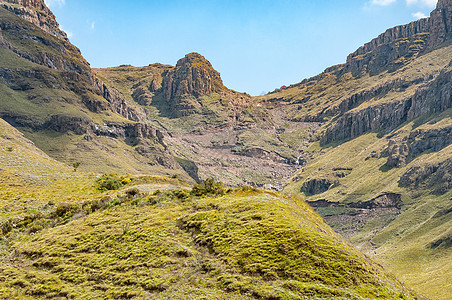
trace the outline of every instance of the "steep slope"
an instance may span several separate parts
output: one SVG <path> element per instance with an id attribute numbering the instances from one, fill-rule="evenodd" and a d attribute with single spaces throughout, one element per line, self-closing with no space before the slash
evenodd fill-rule
<path id="1" fill-rule="evenodd" d="M 0 87 L 1 93 L 0 116 L 20 130 L 40 148 L 58 160 L 71 164 L 76 161 L 81 162 L 81 169 L 98 172 L 124 171 L 138 173 L 155 172 L 163 174 L 177 174 L 191 180 L 169 152 L 164 141 L 165 131 L 147 122 L 144 110 L 121 97 L 119 92 L 107 86 L 95 76 L 77 48 L 71 44 L 59 29 L 54 17 L 42 1 L 0 1 Z"/>
<path id="2" fill-rule="evenodd" d="M 124 178 L 125 189 L 118 191 L 102 191 L 97 189 L 103 182 L 83 173 L 75 172 L 45 155 L 6 122 L 0 121 L 0 175 L 0 202 L 3 208 L 0 217 L 0 297 L 7 299 L 39 299 L 56 298 L 89 299 L 99 298 L 136 299 L 148 298 L 157 299 L 282 299 L 304 298 L 372 299 L 377 296 L 382 299 L 419 299 L 381 267 L 352 247 L 330 229 L 316 213 L 303 201 L 278 194 L 247 189 L 225 191 L 216 182 L 210 188 L 199 186 L 190 194 L 177 179 L 157 177 Z M 161 190 L 151 193 L 144 191 L 159 189 L 166 185 L 178 190 Z M 221 195 L 205 194 L 210 191 Z"/>
<path id="3" fill-rule="evenodd" d="M 390 29 L 349 56 L 345 64 L 332 67 L 315 77 L 256 99 L 277 114 L 286 114 L 291 121 L 322 122 L 308 148 L 300 153 L 300 161 L 305 163 L 286 185 L 285 192 L 299 193 L 316 208 L 333 228 L 361 249 L 378 259 L 407 283 L 433 299 L 448 299 L 452 293 L 450 281 L 452 274 L 452 252 L 450 240 L 451 175 L 452 97 L 452 48 L 451 43 L 452 1 L 440 1 L 429 18 Z"/>

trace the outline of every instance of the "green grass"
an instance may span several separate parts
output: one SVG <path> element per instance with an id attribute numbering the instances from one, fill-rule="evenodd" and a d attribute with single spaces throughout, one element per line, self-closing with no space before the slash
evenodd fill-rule
<path id="1" fill-rule="evenodd" d="M 309 207 L 297 200 L 260 192 L 237 192 L 218 198 L 194 198 L 182 200 L 152 196 L 138 206 L 131 201 L 75 219 L 66 224 L 42 230 L 32 234 L 19 233 L 10 241 L 11 249 L 17 256 L 16 268 L 3 265 L 0 286 L 4 287 L 3 297 L 12 294 L 41 298 L 61 295 L 72 298 L 140 298 L 148 296 L 159 299 L 182 298 L 190 296 L 193 290 L 199 290 L 199 298 L 206 297 L 210 299 L 232 296 L 243 298 L 288 299 L 303 297 L 332 297 L 348 299 L 371 299 L 378 295 L 382 299 L 413 298 L 404 288 L 378 266 L 348 246 L 339 236 L 335 235 Z"/>

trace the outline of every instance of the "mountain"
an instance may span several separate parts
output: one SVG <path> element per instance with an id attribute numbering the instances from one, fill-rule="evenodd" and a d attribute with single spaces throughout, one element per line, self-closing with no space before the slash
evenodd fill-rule
<path id="1" fill-rule="evenodd" d="M 223 85 L 220 74 L 216 71 L 208 60 L 198 53 L 190 53 L 178 61 L 176 66 L 154 64 L 144 67 L 122 66 L 105 69 L 96 69 L 95 73 L 105 82 L 120 92 L 122 97 L 139 106 L 147 112 L 149 121 L 159 126 L 169 134 L 165 139 L 168 148 L 176 159 L 193 178 L 198 181 L 211 177 L 221 178 L 225 183 L 232 184 L 280 185 L 288 179 L 296 169 L 296 164 L 298 148 L 304 147 L 305 137 L 311 135 L 313 131 L 312 126 L 306 126 L 297 122 L 285 122 L 285 130 L 275 128 L 277 116 L 272 116 L 259 104 L 254 103 L 249 95 L 230 90 Z"/>
<path id="2" fill-rule="evenodd" d="M 430 17 L 390 29 L 348 56 L 346 63 L 326 69 L 322 74 L 256 99 L 274 113 L 287 115 L 290 121 L 318 122 L 320 126 L 306 149 L 299 154 L 304 164 L 285 185 L 286 192 L 303 194 L 305 199 L 324 217 L 328 224 L 359 248 L 381 262 L 409 285 L 433 299 L 448 299 L 452 291 L 448 278 L 452 277 L 451 233 L 452 131 L 452 34 L 452 1 L 440 1 Z"/>

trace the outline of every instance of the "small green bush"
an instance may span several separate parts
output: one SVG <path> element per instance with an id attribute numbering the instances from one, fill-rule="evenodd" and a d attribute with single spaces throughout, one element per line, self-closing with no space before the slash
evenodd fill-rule
<path id="1" fill-rule="evenodd" d="M 191 194 L 195 196 L 216 195 L 221 195 L 225 194 L 225 188 L 222 182 L 221 181 L 217 181 L 213 178 L 207 178 L 203 184 L 195 184 L 193 188 L 192 189 Z"/>
<path id="2" fill-rule="evenodd" d="M 108 190 L 116 190 L 120 189 L 123 185 L 120 179 L 112 175 L 103 175 L 103 176 L 97 179 L 97 182 L 99 190 L 105 191 Z"/>
<path id="3" fill-rule="evenodd" d="M 73 166 L 74 172 L 76 172 L 81 163 L 79 162 L 74 162 L 72 166 Z"/>
<path id="4" fill-rule="evenodd" d="M 68 203 L 59 203 L 57 206 L 56 210 L 52 213 L 52 217 L 59 217 L 64 218 L 72 216 L 75 212 L 76 211 L 76 207 Z"/>
<path id="5" fill-rule="evenodd" d="M 119 198 L 116 198 L 112 200 L 107 204 L 107 208 L 111 208 L 112 207 L 121 205 L 123 202 L 123 200 Z"/>

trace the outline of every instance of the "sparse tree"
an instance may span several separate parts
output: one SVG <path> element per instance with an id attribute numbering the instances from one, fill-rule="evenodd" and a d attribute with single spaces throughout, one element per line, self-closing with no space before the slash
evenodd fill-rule
<path id="1" fill-rule="evenodd" d="M 73 164 L 74 172 L 76 172 L 81 163 L 79 162 L 74 162 Z"/>

